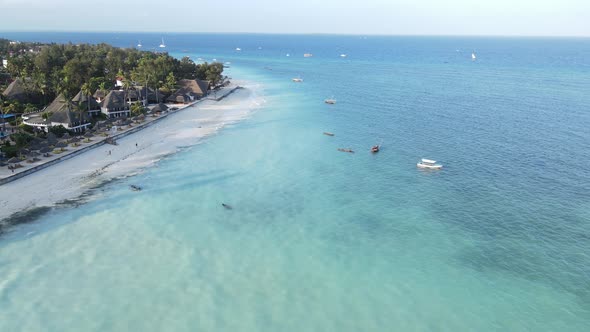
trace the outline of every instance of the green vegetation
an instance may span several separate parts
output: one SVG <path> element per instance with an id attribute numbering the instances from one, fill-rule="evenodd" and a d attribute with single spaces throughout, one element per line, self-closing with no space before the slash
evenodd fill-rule
<path id="1" fill-rule="evenodd" d="M 8 58 L 7 71 L 13 80 L 18 77 L 29 79 L 22 80 L 26 91 L 42 96 L 37 104 L 46 105 L 60 93 L 72 97 L 82 89 L 86 94 L 94 93 L 97 88 L 107 90 L 113 87 L 115 80 L 119 78 L 128 86 L 135 84 L 163 89 L 163 92 L 172 92 L 175 88 L 176 79 L 194 79 L 209 80 L 214 85 L 222 81 L 223 64 L 219 63 L 196 64 L 188 57 L 179 60 L 164 53 L 156 53 L 131 49 L 116 48 L 107 44 L 92 45 L 88 44 L 53 44 L 45 45 L 37 43 L 11 43 L 7 40 L 0 38 L 0 58 Z M 12 102 L 4 107 L 12 107 L 12 111 L 22 112 L 27 107 L 21 105 L 11 106 Z"/>

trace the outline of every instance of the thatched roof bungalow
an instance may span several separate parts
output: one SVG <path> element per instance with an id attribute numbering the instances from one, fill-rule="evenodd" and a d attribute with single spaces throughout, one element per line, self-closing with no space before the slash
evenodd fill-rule
<path id="1" fill-rule="evenodd" d="M 130 116 L 129 106 L 125 99 L 125 92 L 123 91 L 112 90 L 106 95 L 104 99 L 101 103 L 101 112 L 108 116 L 110 118 L 126 117 Z"/>
<path id="2" fill-rule="evenodd" d="M 97 115 L 101 112 L 100 106 L 96 100 L 91 96 L 86 95 L 86 94 L 81 91 L 72 99 L 73 103 L 82 108 L 86 110 L 87 110 L 88 114 L 92 116 Z"/>
<path id="3" fill-rule="evenodd" d="M 184 79 L 177 82 L 180 87 L 177 91 L 166 99 L 167 101 L 175 103 L 188 103 L 192 101 L 200 99 L 208 94 L 209 86 L 209 81 L 196 80 Z"/>

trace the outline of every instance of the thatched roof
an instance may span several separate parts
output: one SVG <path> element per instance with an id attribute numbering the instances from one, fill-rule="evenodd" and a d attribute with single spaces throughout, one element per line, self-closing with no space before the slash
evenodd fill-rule
<path id="1" fill-rule="evenodd" d="M 104 90 L 98 89 L 93 95 L 94 98 L 99 99 L 103 99 L 108 93 L 109 92 Z"/>
<path id="2" fill-rule="evenodd" d="M 93 97 L 89 98 L 86 94 L 81 91 L 72 99 L 72 102 L 80 106 L 83 106 L 86 110 L 88 107 L 88 101 L 90 104 L 90 109 L 93 110 L 99 109 L 99 105 Z"/>
<path id="3" fill-rule="evenodd" d="M 162 103 L 161 103 L 152 108 L 152 112 L 162 112 L 167 110 L 168 108 L 169 107 Z"/>
<path id="4" fill-rule="evenodd" d="M 209 82 L 207 81 L 197 80 L 183 79 L 177 82 L 181 89 L 184 88 L 190 93 L 193 94 L 199 98 L 207 94 L 207 93 L 209 86 Z"/>
<path id="5" fill-rule="evenodd" d="M 124 91 L 120 91 L 114 90 L 109 92 L 109 93 L 104 99 L 101 104 L 102 107 L 110 110 L 113 109 L 120 109 L 127 108 L 125 100 Z"/>
<path id="6" fill-rule="evenodd" d="M 88 122 L 88 116 L 86 112 L 80 112 L 75 104 L 71 102 L 67 102 L 63 96 L 64 95 L 59 95 L 43 112 L 52 113 L 49 117 L 49 122 L 54 123 L 66 124 L 71 127 L 75 126 L 81 122 Z"/>
<path id="7" fill-rule="evenodd" d="M 174 103 L 185 103 L 190 101 L 189 93 L 186 88 L 181 88 L 173 94 L 166 99 L 166 101 Z"/>
<path id="8" fill-rule="evenodd" d="M 2 94 L 2 95 L 8 99 L 21 101 L 22 102 L 26 101 L 28 97 L 24 86 L 24 82 L 19 78 L 17 78 L 11 83 L 7 87 Z"/>

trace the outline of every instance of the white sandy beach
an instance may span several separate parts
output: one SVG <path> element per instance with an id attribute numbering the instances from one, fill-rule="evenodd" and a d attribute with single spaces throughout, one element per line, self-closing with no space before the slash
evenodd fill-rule
<path id="1" fill-rule="evenodd" d="M 254 110 L 260 107 L 264 101 L 257 93 L 256 84 L 245 82 L 237 82 L 243 88 L 236 91 L 220 101 L 207 100 L 170 115 L 166 118 L 142 130 L 117 140 L 118 146 L 106 144 L 12 182 L 0 186 L 0 221 L 16 213 L 36 207 L 50 206 L 62 201 L 77 198 L 86 191 L 110 179 L 134 175 L 139 171 L 154 164 L 164 156 L 177 152 L 180 148 L 196 144 L 202 139 L 221 130 L 224 126 L 245 118 Z"/>

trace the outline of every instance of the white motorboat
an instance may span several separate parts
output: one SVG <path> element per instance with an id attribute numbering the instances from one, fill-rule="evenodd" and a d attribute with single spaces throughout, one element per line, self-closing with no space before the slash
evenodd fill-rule
<path id="1" fill-rule="evenodd" d="M 421 160 L 417 165 L 418 168 L 429 169 L 442 169 L 443 165 L 441 164 L 436 164 L 436 161 L 434 160 L 426 159 L 422 158 Z"/>
<path id="2" fill-rule="evenodd" d="M 477 60 L 476 59 L 476 56 L 475 51 L 471 53 L 473 54 L 471 56 L 473 61 Z"/>
<path id="3" fill-rule="evenodd" d="M 242 49 L 238 47 L 234 50 L 239 51 L 243 50 Z"/>
<path id="4" fill-rule="evenodd" d="M 297 82 L 298 83 L 303 82 L 303 79 L 299 77 L 295 78 L 292 79 L 293 82 Z"/>
<path id="5" fill-rule="evenodd" d="M 347 57 L 347 54 L 340 54 L 340 57 L 344 58 Z"/>
<path id="6" fill-rule="evenodd" d="M 327 104 L 336 104 L 336 99 L 332 98 L 327 98 L 329 99 L 325 99 L 324 102 Z"/>
<path id="7" fill-rule="evenodd" d="M 305 52 L 304 57 L 311 57 L 314 55 L 310 53 L 306 53 Z"/>
<path id="8" fill-rule="evenodd" d="M 162 43 L 158 46 L 161 48 L 165 48 L 166 46 L 164 42 L 164 40 L 162 37 Z"/>
<path id="9" fill-rule="evenodd" d="M 139 41 L 137 45 L 137 48 L 141 48 L 142 46 L 141 41 Z"/>

